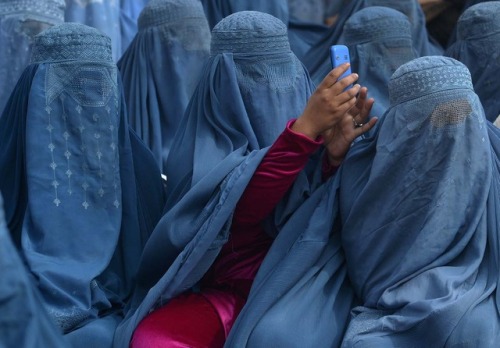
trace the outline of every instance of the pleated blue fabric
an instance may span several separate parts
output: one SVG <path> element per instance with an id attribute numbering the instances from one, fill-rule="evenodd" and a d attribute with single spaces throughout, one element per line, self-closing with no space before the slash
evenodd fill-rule
<path id="1" fill-rule="evenodd" d="M 361 304 L 352 310 L 351 319 L 341 347 L 494 347 L 498 345 L 500 324 L 498 295 L 499 269 L 499 224 L 498 205 L 500 182 L 498 142 L 498 132 L 487 122 L 479 99 L 473 89 L 470 74 L 466 66 L 451 58 L 434 56 L 417 58 L 400 67 L 389 81 L 390 107 L 382 119 L 376 138 L 356 143 L 348 154 L 340 173 L 340 213 L 342 228 L 342 245 L 345 252 L 349 278 Z"/>
<path id="2" fill-rule="evenodd" d="M 457 59 L 466 65 L 471 73 L 474 88 L 480 99 L 485 110 L 486 117 L 489 121 L 494 122 L 500 114 L 500 84 L 497 77 L 500 75 L 500 2 L 496 1 L 490 1 L 477 4 L 468 8 L 460 17 L 457 24 L 457 41 L 446 50 L 445 55 Z"/>
<path id="3" fill-rule="evenodd" d="M 71 346 L 64 339 L 61 333 L 48 316 L 44 308 L 39 294 L 10 237 L 3 211 L 3 201 L 0 196 L 0 268 L 2 272 L 2 281 L 0 285 L 0 347 L 21 347 L 26 348 L 43 346 L 59 348 Z"/>
<path id="4" fill-rule="evenodd" d="M 0 42 L 2 46 L 0 53 L 0 116 L 14 87 L 25 68 L 29 64 L 34 37 L 42 31 L 54 25 L 62 23 L 64 20 L 65 0 L 0 0 Z"/>
<path id="5" fill-rule="evenodd" d="M 115 347 L 127 347 L 137 324 L 152 310 L 166 303 L 175 296 L 194 287 L 208 269 L 227 240 L 235 207 L 245 188 L 268 148 L 284 129 L 289 119 L 300 116 L 312 91 L 312 83 L 304 67 L 289 49 L 286 24 L 269 14 L 253 11 L 241 11 L 224 18 L 212 31 L 211 56 L 205 67 L 200 81 L 174 139 L 167 162 L 168 189 L 169 195 L 166 212 L 157 226 L 147 244 L 141 261 L 137 287 L 129 307 L 126 319 L 118 328 L 115 337 Z"/>
<path id="6" fill-rule="evenodd" d="M 200 0 L 151 0 L 141 13 L 138 21 L 139 31 L 131 44 L 118 63 L 123 82 L 130 125 L 153 153 L 159 167 L 165 172 L 165 163 L 176 131 L 199 79 L 205 63 L 209 56 L 211 35 Z"/>
<path id="7" fill-rule="evenodd" d="M 122 309 L 131 292 L 141 252 L 149 233 L 161 214 L 162 206 L 155 208 L 158 187 L 163 188 L 158 167 L 147 167 L 148 160 L 145 145 L 130 138 L 117 66 L 113 63 L 110 39 L 96 29 L 77 23 L 65 23 L 46 30 L 35 38 L 30 65 L 26 68 L 17 85 L 0 121 L 0 187 L 6 203 L 6 220 L 14 241 L 34 278 L 34 283 L 40 292 L 43 304 L 50 317 L 60 328 L 73 347 L 110 346 L 116 324 L 121 320 Z M 134 163 L 134 154 L 145 156 Z M 156 182 L 150 177 L 156 168 Z"/>

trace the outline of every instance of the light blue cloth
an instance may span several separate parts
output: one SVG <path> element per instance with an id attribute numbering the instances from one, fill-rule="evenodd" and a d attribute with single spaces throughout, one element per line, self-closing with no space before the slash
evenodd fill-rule
<path id="1" fill-rule="evenodd" d="M 443 50 L 429 35 L 426 29 L 425 17 L 422 9 L 418 2 L 414 0 L 358 0 L 351 1 L 341 9 L 337 21 L 319 41 L 312 45 L 308 53 L 304 56 L 303 61 L 312 76 L 317 76 L 323 70 L 326 63 L 330 61 L 329 50 L 330 46 L 336 44 L 343 44 L 341 37 L 344 30 L 344 26 L 347 20 L 356 12 L 364 8 L 371 6 L 379 6 L 388 7 L 399 11 L 407 16 L 412 26 L 412 36 L 413 44 L 418 56 L 435 55 L 442 55 Z"/>
<path id="2" fill-rule="evenodd" d="M 168 210 L 159 223 L 148 242 L 142 258 L 138 275 L 138 284 L 125 321 L 118 327 L 115 337 L 115 347 L 127 347 L 137 325 L 151 310 L 166 303 L 173 297 L 195 286 L 210 266 L 228 237 L 233 212 L 237 203 L 254 172 L 269 147 L 284 129 L 288 120 L 299 115 L 303 110 L 312 91 L 312 84 L 307 73 L 302 65 L 290 50 L 286 26 L 278 19 L 270 15 L 253 11 L 241 11 L 227 17 L 212 30 L 211 57 L 205 67 L 200 81 L 174 140 L 167 162 L 167 184 L 170 188 Z"/>
<path id="3" fill-rule="evenodd" d="M 486 117 L 489 121 L 494 122 L 500 114 L 500 84 L 499 80 L 500 72 L 500 2 L 496 1 L 489 1 L 480 3 L 470 7 L 462 14 L 457 23 L 457 41 L 447 49 L 444 55 L 457 59 L 466 65 L 471 73 L 474 88 L 480 99 L 485 110 Z"/>
<path id="4" fill-rule="evenodd" d="M 165 172 L 164 163 L 168 155 L 174 135 L 200 77 L 204 65 L 209 56 L 211 35 L 200 0 L 151 0 L 141 13 L 139 20 L 139 31 L 128 49 L 118 63 L 123 82 L 130 125 L 147 145 L 154 155 L 159 167 Z"/>
<path id="5" fill-rule="evenodd" d="M 117 68 L 112 59 L 110 39 L 96 29 L 77 23 L 65 23 L 46 30 L 35 38 L 32 55 L 32 64 L 25 70 L 0 121 L 0 187 L 6 202 L 6 218 L 14 240 L 33 275 L 49 315 L 58 325 L 74 347 L 110 346 L 115 326 L 120 319 L 124 304 L 131 292 L 142 248 L 155 221 L 150 221 L 148 199 L 156 194 L 154 183 L 146 172 L 157 170 L 157 182 L 162 186 L 158 167 L 138 168 L 133 157 L 135 152 L 145 156 L 136 140 L 131 141 Z M 152 163 L 141 157 L 137 164 Z M 161 214 L 162 204 L 156 213 Z"/>
<path id="6" fill-rule="evenodd" d="M 417 57 L 417 54 L 414 49 L 412 43 L 411 25 L 406 16 L 398 11 L 387 7 L 371 6 L 354 13 L 345 23 L 341 41 L 348 47 L 351 60 L 351 70 L 359 75 L 358 84 L 368 87 L 368 95 L 376 100 L 369 115 L 381 117 L 389 106 L 388 81 L 397 68 L 403 64 Z M 331 69 L 331 64 L 328 60 L 320 73 L 312 77 L 316 83 L 320 83 Z"/>
<path id="7" fill-rule="evenodd" d="M 121 57 L 124 48 L 122 48 L 121 25 L 121 0 L 66 0 L 65 22 L 74 22 L 84 24 L 96 28 L 111 38 L 112 48 L 112 55 L 115 62 Z"/>
<path id="8" fill-rule="evenodd" d="M 0 0 L 0 43 L 2 47 L 0 51 L 0 116 L 4 108 L 10 95 L 23 71 L 29 63 L 34 36 L 46 29 L 54 25 L 64 22 L 64 12 L 65 4 L 64 0 Z"/>
<path id="9" fill-rule="evenodd" d="M 278 18 L 285 24 L 288 25 L 289 13 L 287 0 L 272 0 L 274 1 L 262 0 L 243 1 L 239 0 L 201 0 L 206 14 L 207 19 L 211 29 L 220 21 L 224 18 L 234 13 L 241 11 L 257 11 L 266 13 Z"/>
<path id="10" fill-rule="evenodd" d="M 500 321 L 498 301 L 500 216 L 498 210 L 500 179 L 498 145 L 494 148 L 489 136 L 491 124 L 486 121 L 479 99 L 473 90 L 469 71 L 463 64 L 450 58 L 434 56 L 415 59 L 399 68 L 389 82 L 390 107 L 381 122 L 377 136 L 373 140 L 359 141 L 351 149 L 340 171 L 340 209 L 342 229 L 342 246 L 345 251 L 348 274 L 361 305 L 353 309 L 352 316 L 342 347 L 497 347 L 500 339 Z"/>
<path id="11" fill-rule="evenodd" d="M 2 276 L 0 283 L 0 347 L 17 347 L 24 348 L 47 347 L 70 347 L 44 310 L 40 295 L 33 285 L 27 270 L 23 264 L 15 247 L 9 235 L 3 211 L 3 202 L 0 196 L 0 268 Z"/>
<path id="12" fill-rule="evenodd" d="M 121 13 L 120 17 L 121 31 L 121 45 L 122 51 L 125 51 L 129 46 L 138 31 L 137 20 L 143 8 L 147 5 L 150 0 L 120 0 L 121 8 L 120 6 Z"/>

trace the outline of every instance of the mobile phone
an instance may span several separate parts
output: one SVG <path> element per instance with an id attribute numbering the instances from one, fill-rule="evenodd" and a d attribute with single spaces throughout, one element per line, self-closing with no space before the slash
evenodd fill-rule
<path id="1" fill-rule="evenodd" d="M 334 45 L 330 47 L 330 56 L 332 68 L 335 68 L 344 63 L 350 63 L 350 57 L 348 47 L 344 45 Z M 342 74 L 339 78 L 339 80 L 351 74 L 351 68 L 349 67 L 347 71 Z M 345 89 L 348 89 L 352 87 L 352 85 L 350 85 Z"/>

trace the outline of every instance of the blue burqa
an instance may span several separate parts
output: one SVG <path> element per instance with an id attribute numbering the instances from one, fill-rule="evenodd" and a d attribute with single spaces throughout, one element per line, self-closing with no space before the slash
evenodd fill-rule
<path id="1" fill-rule="evenodd" d="M 356 12 L 364 8 L 371 6 L 379 6 L 388 7 L 400 11 L 408 17 L 412 27 L 412 38 L 414 48 L 418 56 L 437 55 L 441 55 L 443 50 L 429 35 L 426 29 L 425 22 L 425 17 L 422 9 L 418 2 L 414 0 L 352 0 L 341 9 L 337 20 L 333 26 L 322 37 L 319 41 L 312 45 L 309 51 L 302 60 L 313 77 L 319 74 L 319 70 L 324 70 L 325 63 L 330 62 L 330 53 L 329 49 L 331 45 L 343 43 L 341 36 L 344 30 L 344 26 L 347 20 Z"/>
<path id="2" fill-rule="evenodd" d="M 9 235 L 3 211 L 3 202 L 0 196 L 0 269 L 2 273 L 2 280 L 0 284 L 0 347 L 21 347 L 25 348 L 46 347 L 60 348 L 69 346 L 58 329 L 51 320 L 45 311 L 39 293 L 33 285 L 29 275 Z"/>
<path id="3" fill-rule="evenodd" d="M 489 1 L 480 3 L 468 8 L 460 17 L 457 24 L 457 41 L 447 49 L 444 55 L 457 59 L 466 65 L 471 73 L 474 88 L 480 99 L 484 108 L 486 116 L 489 121 L 494 122 L 500 114 L 500 85 L 499 81 L 500 69 L 500 2 L 496 1 Z"/>
<path id="4" fill-rule="evenodd" d="M 269 147 L 285 127 L 288 120 L 301 114 L 312 91 L 312 84 L 307 73 L 302 65 L 290 50 L 286 26 L 277 18 L 260 12 L 242 11 L 226 17 L 212 30 L 211 56 L 203 71 L 201 79 L 175 137 L 167 162 L 167 185 L 171 186 L 168 209 L 151 236 L 144 251 L 138 275 L 138 285 L 125 320 L 118 328 L 115 337 L 115 347 L 127 347 L 134 330 L 138 324 L 150 311 L 167 302 L 175 296 L 195 286 L 210 266 L 229 237 L 231 218 L 237 203 L 254 172 Z"/>
<path id="5" fill-rule="evenodd" d="M 342 246 L 345 251 L 348 274 L 361 305 L 353 309 L 351 320 L 341 347 L 497 347 L 500 339 L 499 292 L 499 245 L 500 217 L 499 213 L 500 185 L 498 134 L 486 120 L 479 98 L 474 92 L 469 70 L 455 59 L 434 56 L 418 58 L 400 67 L 389 82 L 390 107 L 381 121 L 375 140 L 355 143 L 345 160 L 340 175 L 340 212 L 342 227 Z"/>
<path id="6" fill-rule="evenodd" d="M 12 91 L 23 71 L 29 63 L 34 36 L 46 29 L 54 25 L 64 22 L 64 12 L 65 4 L 64 0 L 0 0 L 0 43 L 1 47 L 0 54 L 0 116 Z"/>
<path id="7" fill-rule="evenodd" d="M 354 13 L 345 23 L 341 41 L 348 47 L 351 60 L 351 70 L 359 75 L 358 84 L 367 87 L 369 96 L 375 99 L 375 103 L 372 108 L 370 116 L 381 117 L 389 106 L 388 81 L 397 68 L 403 64 L 417 57 L 416 53 L 412 45 L 411 25 L 406 16 L 398 11 L 387 7 L 371 6 Z M 312 76 L 313 80 L 318 83 L 324 78 L 331 68 L 330 62 L 326 62 L 324 70 L 316 76 Z"/>
<path id="8" fill-rule="evenodd" d="M 59 326 L 74 347 L 110 346 L 115 326 L 121 317 L 121 311 L 131 292 L 140 254 L 150 231 L 161 213 L 161 200 L 155 200 L 157 189 L 162 188 L 159 169 L 154 166 L 148 167 L 147 149 L 134 136 L 130 138 L 117 67 L 112 61 L 110 39 L 96 29 L 77 23 L 65 23 L 46 30 L 35 38 L 31 63 L 25 70 L 18 83 L 0 120 L 0 187 L 6 203 L 6 220 L 14 241 L 34 278 L 34 283 L 40 292 L 44 306 L 52 320 Z M 141 156 L 136 163 L 133 154 Z M 155 177 L 160 186 L 154 185 Z M 151 178 L 155 168 L 157 175 Z"/>
<path id="9" fill-rule="evenodd" d="M 164 163 L 168 155 L 174 135 L 200 77 L 205 62 L 208 58 L 210 49 L 210 32 L 200 0 L 151 0 L 141 13 L 139 20 L 139 31 L 128 49 L 118 63 L 123 82 L 130 125 L 147 145 L 154 155 L 159 167 L 165 172 Z"/>
<path id="10" fill-rule="evenodd" d="M 269 14 L 282 20 L 284 24 L 288 24 L 289 14 L 287 0 L 275 0 L 271 1 L 265 0 L 254 0 L 250 1 L 232 0 L 201 0 L 202 4 L 204 8 L 209 25 L 211 29 L 220 21 L 224 18 L 234 13 L 241 11 L 257 11 Z"/>

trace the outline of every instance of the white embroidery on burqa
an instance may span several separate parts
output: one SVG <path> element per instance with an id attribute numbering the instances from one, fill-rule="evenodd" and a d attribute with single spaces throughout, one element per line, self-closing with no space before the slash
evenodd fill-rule
<path id="1" fill-rule="evenodd" d="M 68 117 L 65 106 L 64 102 L 66 97 L 62 93 L 60 97 L 62 104 L 62 117 L 64 125 L 64 129 L 63 136 L 65 140 L 65 147 L 64 156 L 67 162 L 67 169 L 65 173 L 67 177 L 68 186 L 67 190 L 68 194 L 72 195 L 73 191 L 72 190 L 71 179 L 72 173 L 70 165 L 71 152 L 70 151 L 68 141 L 70 137 L 70 133 L 68 127 Z"/>
<path id="2" fill-rule="evenodd" d="M 59 206 L 61 202 L 58 196 L 58 188 L 59 184 L 57 180 L 56 171 L 57 165 L 55 161 L 54 154 L 55 146 L 53 140 L 53 132 L 54 128 L 52 124 L 51 113 L 52 110 L 48 104 L 45 110 L 48 116 L 48 125 L 46 128 L 49 133 L 49 142 L 48 147 L 51 154 L 51 162 L 49 165 L 52 170 L 53 174 L 53 179 L 51 185 L 54 189 L 54 194 L 55 196 L 53 202 L 56 206 Z"/>

